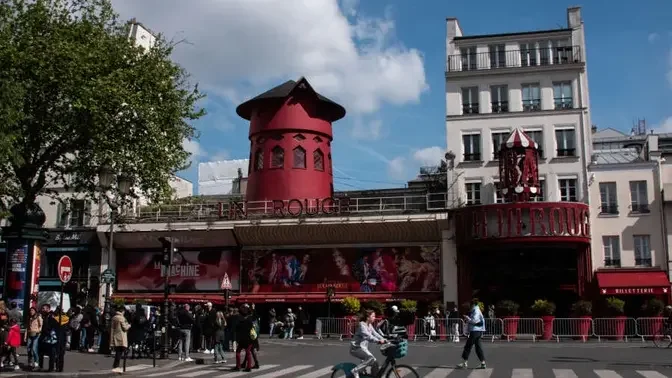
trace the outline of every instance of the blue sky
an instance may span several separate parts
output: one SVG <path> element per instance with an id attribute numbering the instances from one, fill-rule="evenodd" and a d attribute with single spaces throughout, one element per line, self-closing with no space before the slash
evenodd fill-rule
<path id="1" fill-rule="evenodd" d="M 507 2 L 487 0 L 472 2 L 428 0 L 421 1 L 343 0 L 339 3 L 341 12 L 351 25 L 365 25 L 353 34 L 355 46 L 360 50 L 363 62 L 372 50 L 380 57 L 405 58 L 404 64 L 374 79 L 381 88 L 369 89 L 374 83 L 362 83 L 366 78 L 340 81 L 328 74 L 314 80 L 317 90 L 346 105 L 349 115 L 334 124 L 333 156 L 335 169 L 335 187 L 342 190 L 401 186 L 416 173 L 418 168 L 446 146 L 444 80 L 445 58 L 445 17 L 457 17 L 465 34 L 484 34 L 549 29 L 566 27 L 566 7 L 579 4 L 522 0 Z M 672 131 L 672 0 L 645 0 L 637 2 L 638 7 L 623 1 L 592 0 L 581 6 L 587 35 L 588 66 L 592 122 L 601 128 L 611 127 L 628 132 L 636 118 L 645 118 L 651 127 L 663 125 L 667 119 L 666 130 Z M 242 29 L 259 27 L 260 22 L 246 24 L 241 21 L 225 33 L 240 32 L 243 40 L 236 48 L 250 62 L 245 70 L 238 70 L 230 56 L 220 51 L 212 58 L 221 69 L 237 73 L 226 78 L 204 73 L 210 58 L 190 50 L 188 63 L 184 64 L 210 94 L 203 104 L 210 113 L 196 124 L 201 134 L 199 141 L 190 147 L 196 152 L 192 167 L 179 175 L 197 184 L 197 162 L 223 158 L 248 158 L 248 125 L 234 114 L 235 104 L 287 79 L 296 79 L 300 74 L 295 63 L 266 75 L 271 66 L 285 66 L 264 52 L 284 43 L 278 40 L 256 44 L 254 33 Z M 170 28 L 169 19 L 139 8 L 127 0 L 115 0 L 123 16 L 139 16 L 149 27 Z M 197 39 L 195 46 L 205 46 L 198 39 L 199 26 L 190 27 L 188 17 L 183 18 L 172 32 Z M 254 12 L 241 5 L 232 10 L 233 0 L 225 0 L 226 12 Z M 274 12 L 270 11 L 261 22 L 272 24 Z M 337 72 L 351 76 L 356 71 L 336 67 Z M 311 57 L 327 67 L 317 56 L 328 52 L 318 50 Z M 280 1 L 272 4 L 281 7 L 300 4 Z M 417 152 L 435 146 L 427 154 L 419 156 Z M 343 43 L 330 46 L 329 51 L 340 49 Z M 328 33 L 319 29 L 311 29 L 313 33 Z M 208 24 L 206 19 L 199 28 L 206 29 Z M 421 56 L 421 66 L 413 59 Z M 369 67 L 360 62 L 355 67 Z M 389 80 L 387 88 L 380 82 Z M 302 14 L 294 8 L 291 14 Z M 224 51 L 231 47 L 219 46 Z M 408 87 L 405 93 L 399 87 Z M 256 13 L 249 18 L 261 17 Z M 316 41 L 326 41 L 316 36 Z M 300 26 L 291 26 L 300 31 Z"/>

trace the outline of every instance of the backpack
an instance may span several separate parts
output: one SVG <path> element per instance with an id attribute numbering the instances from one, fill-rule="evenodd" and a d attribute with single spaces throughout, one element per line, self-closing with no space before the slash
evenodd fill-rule
<path id="1" fill-rule="evenodd" d="M 255 326 L 253 326 L 250 331 L 250 333 L 249 335 L 251 340 L 253 341 L 257 339 L 258 335 L 257 331 Z"/>

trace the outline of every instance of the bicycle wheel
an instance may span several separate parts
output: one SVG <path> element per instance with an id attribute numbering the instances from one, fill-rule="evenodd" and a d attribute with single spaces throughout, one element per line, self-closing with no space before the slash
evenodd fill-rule
<path id="1" fill-rule="evenodd" d="M 672 347 L 672 336 L 670 333 L 670 329 L 661 329 L 659 330 L 658 330 L 657 334 L 653 336 L 652 340 L 654 344 L 657 348 L 670 348 L 671 345 Z"/>
<path id="2" fill-rule="evenodd" d="M 414 378 L 412 377 L 418 378 L 420 377 L 417 371 L 412 367 L 407 365 L 397 364 L 389 370 L 386 375 L 386 378 Z"/>

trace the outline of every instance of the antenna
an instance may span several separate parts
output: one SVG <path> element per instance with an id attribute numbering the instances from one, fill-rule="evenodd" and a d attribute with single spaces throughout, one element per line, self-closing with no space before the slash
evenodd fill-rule
<path id="1" fill-rule="evenodd" d="M 645 135 L 647 134 L 647 130 L 646 121 L 645 119 L 639 119 L 633 124 L 632 133 L 634 135 Z"/>

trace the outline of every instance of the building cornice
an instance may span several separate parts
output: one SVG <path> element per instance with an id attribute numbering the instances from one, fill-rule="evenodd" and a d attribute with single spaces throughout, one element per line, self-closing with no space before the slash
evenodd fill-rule
<path id="1" fill-rule="evenodd" d="M 587 170 L 596 172 L 603 171 L 610 171 L 633 170 L 648 169 L 655 168 L 657 163 L 650 161 L 642 161 L 638 162 L 622 163 L 598 164 L 590 164 Z"/>
<path id="2" fill-rule="evenodd" d="M 571 38 L 573 29 L 560 29 L 558 30 L 538 31 L 485 35 L 466 36 L 460 37 L 455 37 L 453 41 L 456 47 L 467 47 L 481 45 L 498 43 L 515 42 L 523 43 L 532 40 L 560 38 Z"/>
<path id="3" fill-rule="evenodd" d="M 465 120 L 497 119 L 506 118 L 519 118 L 532 117 L 556 115 L 565 115 L 569 114 L 574 115 L 579 115 L 589 110 L 586 108 L 572 108 L 574 109 L 558 110 L 543 110 L 531 112 L 517 111 L 519 112 L 493 113 L 485 113 L 465 115 L 450 115 L 446 116 L 446 121 Z"/>

